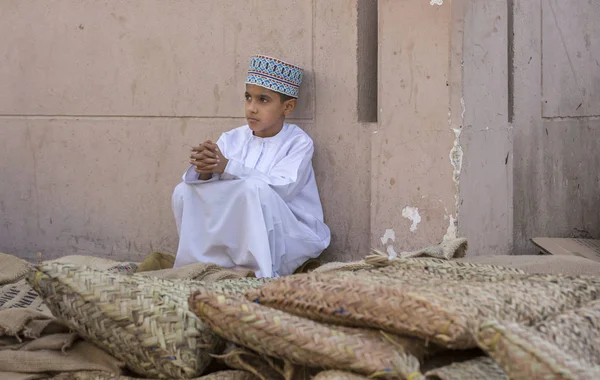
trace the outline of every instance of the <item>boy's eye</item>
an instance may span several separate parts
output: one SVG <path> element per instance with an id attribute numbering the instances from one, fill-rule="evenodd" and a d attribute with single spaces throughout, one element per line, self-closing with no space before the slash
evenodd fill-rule
<path id="1" fill-rule="evenodd" d="M 266 103 L 268 102 L 268 99 L 264 97 L 261 97 L 261 102 Z"/>
<path id="2" fill-rule="evenodd" d="M 251 100 L 251 96 L 249 95 L 245 95 L 245 100 L 250 101 Z"/>

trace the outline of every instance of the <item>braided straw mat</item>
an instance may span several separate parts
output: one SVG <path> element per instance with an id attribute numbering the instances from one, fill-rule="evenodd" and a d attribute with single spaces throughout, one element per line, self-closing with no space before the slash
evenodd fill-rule
<path id="1" fill-rule="evenodd" d="M 189 310 L 187 301 L 192 290 L 210 286 L 224 292 L 241 292 L 249 288 L 261 286 L 265 281 L 249 279 L 209 284 L 185 280 L 173 281 L 150 277 L 132 276 L 54 262 L 41 265 L 38 272 L 30 280 L 35 288 L 42 296 L 56 318 L 75 330 L 83 337 L 93 342 L 114 356 L 122 359 L 132 371 L 149 377 L 186 378 L 200 375 L 210 362 L 210 354 L 215 353 L 224 343 Z"/>
<path id="2" fill-rule="evenodd" d="M 213 357 L 222 361 L 227 367 L 235 369 L 242 370 L 252 373 L 258 378 L 262 380 L 284 379 L 285 375 L 284 369 L 282 364 L 268 357 L 264 357 L 254 352 L 231 342 L 228 342 L 223 354 L 219 355 L 212 355 Z"/>
<path id="3" fill-rule="evenodd" d="M 419 371 L 419 363 L 417 358 L 406 352 L 400 343 L 395 343 L 379 333 L 374 331 L 329 326 L 307 319 L 298 317 L 248 301 L 242 298 L 208 290 L 203 290 L 195 293 L 190 299 L 190 306 L 198 316 L 212 328 L 216 333 L 233 342 L 251 349 L 261 354 L 282 359 L 298 365 L 349 370 L 364 374 L 384 377 L 393 376 L 407 377 Z"/>
<path id="4" fill-rule="evenodd" d="M 532 329 L 515 323 L 505 322 L 501 323 L 493 321 L 482 324 L 477 335 L 478 344 L 484 351 L 501 365 L 511 379 L 562 379 L 566 380 L 587 379 L 591 380 L 600 379 L 600 367 L 591 365 L 580 360 L 564 349 L 553 344 L 545 339 Z"/>
<path id="5" fill-rule="evenodd" d="M 540 335 L 546 339 L 575 357 L 592 365 L 600 365 L 600 301 L 594 301 L 584 306 L 550 318 L 535 326 Z"/>
<path id="6" fill-rule="evenodd" d="M 425 285 L 409 285 L 414 278 L 404 275 L 396 281 L 390 277 L 328 273 L 309 273 L 311 274 L 280 278 L 255 291 L 248 291 L 248 299 L 300 316 L 323 322 L 359 327 L 378 328 L 392 333 L 419 337 L 449 348 L 471 348 L 476 346 L 474 336 L 481 318 L 506 320 L 529 324 L 535 324 L 550 316 L 572 309 L 597 298 L 600 294 L 600 278 L 541 275 L 518 276 L 505 281 L 456 281 L 430 282 Z"/>
<path id="7" fill-rule="evenodd" d="M 290 362 L 286 362 L 279 359 L 261 355 L 244 347 L 239 346 L 231 342 L 227 342 L 227 347 L 222 355 L 213 355 L 213 357 L 218 359 L 229 368 L 247 371 L 253 374 L 260 380 L 286 380 L 290 379 L 297 380 L 302 380 L 311 379 L 319 371 L 306 366 L 298 366 L 294 365 Z"/>
<path id="8" fill-rule="evenodd" d="M 312 380 L 367 380 L 370 378 L 359 375 L 347 372 L 335 370 L 330 370 L 328 371 L 323 371 L 316 375 Z"/>
<path id="9" fill-rule="evenodd" d="M 431 258 L 414 258 L 408 259 L 382 260 L 381 256 L 369 256 L 366 260 L 372 264 L 371 268 L 357 271 L 355 274 L 368 274 L 389 277 L 407 284 L 415 285 L 416 283 L 423 284 L 430 284 L 432 279 L 437 279 L 447 281 L 496 281 L 507 280 L 524 276 L 527 274 L 519 269 L 508 268 L 491 265 L 481 265 L 469 263 L 457 262 Z M 348 273 L 343 273 L 339 275 L 345 275 Z"/>
<path id="10" fill-rule="evenodd" d="M 426 374 L 426 380 L 504 380 L 508 380 L 508 376 L 504 371 L 492 358 L 486 357 L 481 357 L 463 362 L 456 363 L 429 371 Z"/>
<path id="11" fill-rule="evenodd" d="M 71 373 L 64 373 L 51 378 L 54 380 L 138 380 L 135 378 L 102 372 L 73 372 Z M 255 376 L 248 372 L 235 370 L 229 370 L 217 372 L 193 379 L 191 380 L 256 380 Z"/>
<path id="12" fill-rule="evenodd" d="M 453 258 L 464 257 L 468 246 L 467 239 L 463 238 L 443 240 L 440 244 L 428 247 L 417 251 L 401 253 L 402 258 L 431 257 L 446 261 Z M 325 264 L 313 270 L 313 272 L 322 273 L 345 271 L 356 271 L 373 268 L 373 263 L 368 260 L 363 260 L 359 261 L 346 263 L 344 262 L 334 262 Z M 378 257 L 387 261 L 392 261 L 386 254 L 374 249 L 372 257 Z"/>

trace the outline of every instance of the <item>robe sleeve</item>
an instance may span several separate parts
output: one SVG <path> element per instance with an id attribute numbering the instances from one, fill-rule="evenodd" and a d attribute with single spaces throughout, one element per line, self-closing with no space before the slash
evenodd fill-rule
<path id="1" fill-rule="evenodd" d="M 275 164 L 268 174 L 246 166 L 242 163 L 233 159 L 229 161 L 224 172 L 242 179 L 251 177 L 261 179 L 272 187 L 282 198 L 286 202 L 291 200 L 301 191 L 307 180 L 311 172 L 314 147 L 311 139 L 302 139 L 292 145 L 288 153 L 282 160 Z"/>

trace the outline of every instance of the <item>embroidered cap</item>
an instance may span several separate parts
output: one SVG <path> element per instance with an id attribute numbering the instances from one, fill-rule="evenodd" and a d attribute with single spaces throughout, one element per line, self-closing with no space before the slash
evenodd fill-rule
<path id="1" fill-rule="evenodd" d="M 277 59 L 261 55 L 251 57 L 247 76 L 246 83 L 256 85 L 287 95 L 291 97 L 298 98 L 299 88 L 302 81 L 303 73 L 302 68 Z"/>

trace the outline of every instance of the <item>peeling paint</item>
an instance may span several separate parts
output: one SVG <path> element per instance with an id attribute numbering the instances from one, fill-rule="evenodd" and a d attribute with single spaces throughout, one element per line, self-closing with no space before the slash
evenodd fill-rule
<path id="1" fill-rule="evenodd" d="M 445 216 L 446 220 L 449 217 L 449 223 L 446 234 L 444 235 L 443 240 L 445 241 L 455 239 L 457 238 L 457 226 L 455 217 L 453 215 L 449 215 L 449 216 Z"/>
<path id="2" fill-rule="evenodd" d="M 417 229 L 417 225 L 421 222 L 421 218 L 419 214 L 418 209 L 417 207 L 410 207 L 408 206 L 404 208 L 402 212 L 402 216 L 412 221 L 412 226 L 411 224 L 410 231 L 415 233 Z"/>
<path id="3" fill-rule="evenodd" d="M 430 3 L 430 5 L 437 5 L 441 6 L 443 4 L 443 0 L 431 0 Z"/>
<path id="4" fill-rule="evenodd" d="M 395 232 L 395 231 L 391 229 L 387 229 L 383 236 L 380 239 L 382 244 L 385 245 L 387 244 L 390 239 L 393 242 L 395 242 L 395 237 L 396 239 Z"/>
<path id="5" fill-rule="evenodd" d="M 459 208 L 460 204 L 460 175 L 462 170 L 463 158 L 463 152 L 462 147 L 460 143 L 460 137 L 462 130 L 459 128 L 451 128 L 455 136 L 453 146 L 449 154 L 450 162 L 453 168 L 453 180 L 455 187 L 455 202 L 456 218 L 451 217 L 450 221 L 452 225 L 455 225 L 456 219 L 458 219 Z M 466 107 L 465 105 L 464 98 L 461 98 L 461 119 L 464 119 L 464 115 L 466 111 Z"/>
<path id="6" fill-rule="evenodd" d="M 387 248 L 388 258 L 390 260 L 392 260 L 398 257 L 398 255 L 395 250 L 393 246 L 389 245 Z"/>
<path id="7" fill-rule="evenodd" d="M 452 128 L 455 135 L 454 143 L 449 155 L 451 164 L 454 168 L 453 173 L 453 180 L 455 184 L 457 192 L 456 191 L 456 196 L 458 196 L 458 189 L 460 177 L 461 169 L 462 171 L 463 151 L 460 142 L 461 129 Z"/>

